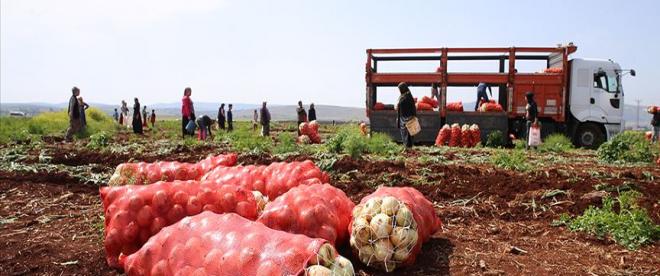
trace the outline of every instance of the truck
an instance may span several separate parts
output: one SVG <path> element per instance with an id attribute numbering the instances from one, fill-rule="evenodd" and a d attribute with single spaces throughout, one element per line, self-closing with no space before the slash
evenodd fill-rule
<path id="1" fill-rule="evenodd" d="M 482 133 L 482 140 L 491 132 L 498 130 L 507 137 L 523 137 L 525 132 L 526 94 L 532 91 L 538 106 L 542 137 L 555 133 L 561 133 L 569 137 L 577 147 L 595 148 L 621 131 L 623 126 L 624 92 L 621 79 L 628 74 L 635 77 L 635 70 L 622 68 L 619 64 L 611 60 L 569 58 L 578 48 L 572 43 L 550 47 L 449 48 L 367 49 L 366 76 L 366 109 L 371 131 L 387 133 L 397 141 L 401 141 L 400 131 L 397 127 L 397 112 L 392 108 L 374 108 L 378 101 L 379 87 L 394 87 L 403 82 L 407 83 L 415 96 L 420 96 L 418 88 L 436 86 L 439 93 L 438 109 L 416 112 L 422 131 L 415 136 L 415 143 L 432 143 L 443 124 L 478 124 Z M 495 100 L 503 107 L 503 112 L 457 112 L 447 110 L 447 91 L 456 87 L 476 87 L 479 83 L 498 88 L 498 96 Z M 407 62 L 411 61 L 437 62 L 437 70 L 424 72 L 380 72 L 378 66 L 384 62 Z M 464 61 L 496 62 L 500 66 L 489 72 L 451 71 L 453 64 Z M 543 64 L 538 72 L 518 72 L 516 61 L 532 61 Z M 476 99 L 476 88 L 473 95 Z"/>

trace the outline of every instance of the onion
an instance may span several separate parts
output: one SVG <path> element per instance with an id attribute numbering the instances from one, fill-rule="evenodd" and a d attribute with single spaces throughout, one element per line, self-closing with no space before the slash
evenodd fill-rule
<path id="1" fill-rule="evenodd" d="M 367 244 L 357 249 L 358 251 L 358 256 L 361 262 L 368 265 L 372 262 L 374 262 L 374 255 L 375 253 L 374 248 L 371 244 Z"/>
<path id="2" fill-rule="evenodd" d="M 389 236 L 392 231 L 392 219 L 391 217 L 386 215 L 387 214 L 378 214 L 371 219 L 370 225 L 377 239 L 378 238 L 385 238 Z"/>
<path id="3" fill-rule="evenodd" d="M 355 219 L 355 217 L 359 217 L 362 213 L 363 209 L 363 206 L 362 205 L 359 205 L 355 206 L 355 207 L 352 212 L 352 215 Z"/>
<path id="4" fill-rule="evenodd" d="M 387 196 L 382 199 L 381 208 L 381 212 L 384 213 L 389 216 L 394 216 L 397 212 L 399 208 L 399 201 L 395 198 L 391 196 Z"/>
<path id="5" fill-rule="evenodd" d="M 367 216 L 368 220 L 379 213 L 380 213 L 381 209 L 381 204 L 382 200 L 379 198 L 373 198 L 369 200 L 368 200 L 364 206 L 362 210 L 362 214 Z"/>
<path id="6" fill-rule="evenodd" d="M 365 218 L 359 218 L 354 221 L 352 228 L 353 228 L 353 233 L 352 233 L 356 243 L 360 245 L 367 244 L 372 239 L 373 235 L 372 229 L 371 228 Z"/>
<path id="7" fill-rule="evenodd" d="M 401 248 L 396 249 L 393 255 L 393 257 L 394 261 L 401 262 L 405 261 L 409 256 L 410 250 L 404 247 L 399 247 Z"/>
<path id="8" fill-rule="evenodd" d="M 414 218 L 412 212 L 404 205 L 402 205 L 399 209 L 396 214 L 396 224 L 397 226 L 406 227 L 413 225 L 414 221 Z"/>
<path id="9" fill-rule="evenodd" d="M 316 257 L 317 260 L 312 260 L 315 259 L 314 256 L 310 262 L 314 264 L 319 264 L 324 266 L 329 267 L 333 264 L 334 260 L 337 256 L 337 254 L 334 248 L 330 244 L 326 243 L 327 244 L 324 244 L 320 247 Z"/>
<path id="10" fill-rule="evenodd" d="M 391 243 L 388 239 L 380 239 L 374 243 L 374 256 L 376 260 L 376 261 L 380 262 L 390 260 L 391 256 L 394 251 L 394 249 Z"/>
<path id="11" fill-rule="evenodd" d="M 306 275 L 311 276 L 329 276 L 334 275 L 332 270 L 326 267 L 319 265 L 315 265 L 308 267 L 306 270 Z"/>
<path id="12" fill-rule="evenodd" d="M 264 196 L 261 192 L 257 191 L 252 191 L 252 193 L 257 203 L 257 209 L 258 213 L 261 213 L 264 209 L 268 201 L 268 198 Z"/>
<path id="13" fill-rule="evenodd" d="M 338 256 L 335 260 L 334 264 L 332 267 L 332 275 L 345 276 L 353 276 L 354 274 L 354 269 L 351 262 L 347 259 L 341 256 Z"/>
<path id="14" fill-rule="evenodd" d="M 390 236 L 390 240 L 396 248 L 407 248 L 411 247 L 416 244 L 418 236 L 417 234 L 417 230 L 408 228 L 400 227 L 395 227 L 392 232 Z"/>

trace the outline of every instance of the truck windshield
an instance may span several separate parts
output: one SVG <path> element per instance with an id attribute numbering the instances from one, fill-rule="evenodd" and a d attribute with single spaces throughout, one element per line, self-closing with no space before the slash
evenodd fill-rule
<path id="1" fill-rule="evenodd" d="M 595 76 L 594 81 L 594 87 L 602 89 L 608 92 L 614 93 L 618 92 L 618 81 L 616 76 L 606 75 L 601 75 L 599 76 Z"/>

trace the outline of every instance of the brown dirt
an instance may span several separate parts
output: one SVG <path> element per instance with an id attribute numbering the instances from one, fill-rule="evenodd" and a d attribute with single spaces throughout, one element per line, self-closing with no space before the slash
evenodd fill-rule
<path id="1" fill-rule="evenodd" d="M 434 164 L 422 166 L 413 158 L 419 154 L 413 152 L 407 162 L 356 160 L 345 157 L 334 163 L 332 176 L 334 185 L 342 189 L 356 202 L 380 185 L 414 186 L 434 202 L 443 221 L 443 229 L 425 244 L 415 266 L 387 274 L 366 268 L 353 258 L 358 275 L 427 275 L 572 274 L 620 274 L 651 275 L 660 273 L 660 246 L 650 245 L 632 253 L 607 240 L 598 240 L 583 234 L 571 232 L 562 227 L 551 227 L 550 222 L 564 212 L 579 214 L 590 205 L 599 205 L 601 197 L 609 192 L 595 192 L 594 185 L 605 184 L 611 187 L 633 183 L 635 189 L 642 193 L 641 205 L 648 210 L 655 223 L 660 222 L 660 208 L 657 203 L 660 196 L 660 168 L 613 168 L 596 164 L 560 165 L 527 173 L 512 172 L 487 165 L 461 164 Z M 26 174 L 0 172 L 0 217 L 4 220 L 16 218 L 10 223 L 0 224 L 0 275 L 38 274 L 43 275 L 114 275 L 120 273 L 107 267 L 104 260 L 100 223 L 101 206 L 97 187 L 80 184 L 65 173 L 55 175 L 46 173 Z M 56 154 L 55 163 L 74 165 L 92 163 L 106 164 L 110 166 L 128 160 L 128 156 L 115 156 L 84 150 L 74 150 L 75 157 Z M 183 150 L 166 157 L 140 156 L 148 158 L 171 158 L 195 161 L 208 154 Z M 245 164 L 266 164 L 279 160 L 271 156 L 241 155 L 238 162 Z M 560 189 L 568 193 L 544 198 L 546 191 Z M 305 160 L 308 156 L 292 156 L 283 161 Z M 339 248 L 346 257 L 351 255 L 347 248 Z M 522 253 L 511 252 L 514 246 L 526 251 Z M 222 152 L 217 148 L 208 148 L 208 152 Z M 656 181 L 647 179 L 649 172 Z"/>

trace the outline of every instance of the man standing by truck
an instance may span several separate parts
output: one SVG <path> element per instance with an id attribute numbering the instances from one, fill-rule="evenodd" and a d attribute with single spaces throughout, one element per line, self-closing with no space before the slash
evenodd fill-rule
<path id="1" fill-rule="evenodd" d="M 538 109 L 537 105 L 535 101 L 533 92 L 527 92 L 525 96 L 527 101 L 526 110 L 526 133 L 525 137 L 526 141 L 526 149 L 530 148 L 529 147 L 529 140 L 530 128 L 534 125 L 538 125 Z"/>
<path id="2" fill-rule="evenodd" d="M 400 130 L 402 137 L 403 142 L 406 148 L 412 148 L 413 144 L 413 137 L 407 129 L 406 124 L 408 121 L 413 119 L 416 115 L 416 111 L 415 102 L 408 86 L 404 81 L 397 86 L 400 92 L 400 96 L 398 100 L 397 107 L 397 126 Z"/>
<path id="3" fill-rule="evenodd" d="M 486 89 L 488 89 L 492 98 L 492 91 L 490 86 L 488 86 L 484 83 L 479 83 L 477 89 L 477 99 L 475 107 L 475 111 L 477 111 L 481 104 L 489 101 L 488 94 L 487 96 Z"/>

